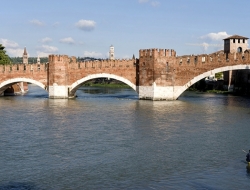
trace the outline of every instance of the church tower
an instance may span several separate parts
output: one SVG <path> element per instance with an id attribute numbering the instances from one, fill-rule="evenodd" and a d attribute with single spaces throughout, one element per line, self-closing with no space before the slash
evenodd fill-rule
<path id="1" fill-rule="evenodd" d="M 109 54 L 109 58 L 110 60 L 114 60 L 115 59 L 114 52 L 114 46 L 112 45 L 111 44 Z"/>
<path id="2" fill-rule="evenodd" d="M 37 64 L 40 64 L 40 57 L 38 55 L 37 60 Z"/>
<path id="3" fill-rule="evenodd" d="M 24 49 L 23 58 L 23 64 L 28 64 L 28 55 L 26 50 L 26 46 Z"/>

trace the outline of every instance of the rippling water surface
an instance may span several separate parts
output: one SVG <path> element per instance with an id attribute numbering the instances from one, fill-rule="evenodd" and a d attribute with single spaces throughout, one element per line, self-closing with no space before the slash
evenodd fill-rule
<path id="1" fill-rule="evenodd" d="M 176 101 L 139 101 L 136 93 L 131 89 L 117 89 L 83 88 L 77 91 L 78 98 L 69 100 L 48 99 L 46 92 L 35 86 L 30 86 L 30 91 L 25 96 L 5 97 L 0 97 L 0 189 L 138 189 L 249 189 L 250 175 L 246 167 L 244 150 L 250 149 L 250 98 L 208 94 L 185 93 Z"/>

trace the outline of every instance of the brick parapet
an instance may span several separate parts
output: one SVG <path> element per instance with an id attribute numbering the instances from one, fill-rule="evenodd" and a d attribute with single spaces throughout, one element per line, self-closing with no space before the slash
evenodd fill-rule
<path id="1" fill-rule="evenodd" d="M 142 86 L 151 86 L 155 83 L 156 85 L 163 86 L 172 85 L 173 83 L 172 79 L 173 77 L 173 67 L 176 61 L 176 53 L 174 50 L 170 49 L 145 49 L 139 51 L 139 85 Z"/>
<path id="2" fill-rule="evenodd" d="M 0 65 L 0 81 L 4 81 L 13 78 L 28 78 L 39 81 L 46 85 L 53 86 L 53 85 L 64 86 L 70 85 L 88 76 L 98 74 L 111 74 L 128 80 L 137 86 L 152 86 L 155 84 L 161 87 L 172 86 L 182 86 L 186 84 L 194 78 L 207 72 L 219 68 L 238 65 L 250 64 L 249 50 L 244 52 L 244 58 L 242 53 L 230 53 L 218 52 L 210 54 L 176 56 L 176 52 L 174 50 L 162 49 L 147 49 L 139 51 L 139 60 L 131 59 L 124 59 L 77 62 L 76 57 L 69 57 L 66 55 L 49 55 L 49 64 L 38 63 L 30 64 Z"/>
<path id="3" fill-rule="evenodd" d="M 150 58 L 155 57 L 153 58 L 160 57 L 168 57 L 172 56 L 174 57 L 176 56 L 176 52 L 172 49 L 157 49 L 153 48 L 155 49 L 143 49 L 139 50 L 139 56 L 140 60 L 142 58 Z"/>
<path id="4" fill-rule="evenodd" d="M 77 68 L 81 69 L 86 68 L 86 69 L 91 68 L 104 68 L 125 67 L 134 67 L 135 60 L 131 59 L 129 60 L 106 60 L 94 61 L 78 62 L 73 65 L 70 66 L 70 67 L 75 69 Z"/>

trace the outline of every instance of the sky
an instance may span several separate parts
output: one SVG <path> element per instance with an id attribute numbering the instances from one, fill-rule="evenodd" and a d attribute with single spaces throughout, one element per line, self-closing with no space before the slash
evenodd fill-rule
<path id="1" fill-rule="evenodd" d="M 1 0 L 0 23 L 0 44 L 2 44 L 10 57 L 22 57 L 25 46 L 30 57 L 45 57 L 51 54 L 57 54 L 81 57 L 85 57 L 108 58 L 109 49 L 112 44 L 114 46 L 116 59 L 130 59 L 134 55 L 138 58 L 140 49 L 149 49 L 153 48 L 164 49 L 174 49 L 178 55 L 203 54 L 209 54 L 219 50 L 223 49 L 223 39 L 235 34 L 246 37 L 250 37 L 250 26 L 248 22 L 250 17 L 249 8 L 249 0 L 140 0 L 44 0 Z"/>

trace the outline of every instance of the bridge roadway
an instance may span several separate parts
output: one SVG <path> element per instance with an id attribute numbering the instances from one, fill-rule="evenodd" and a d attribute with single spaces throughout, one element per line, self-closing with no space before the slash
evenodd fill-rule
<path id="1" fill-rule="evenodd" d="M 32 83 L 39 86 L 48 92 L 50 98 L 74 98 L 77 90 L 85 81 L 97 78 L 112 78 L 123 82 L 128 85 L 139 94 L 139 99 L 156 100 L 176 100 L 186 89 L 200 80 L 215 73 L 233 70 L 250 69 L 250 61 L 249 50 L 243 53 L 233 53 L 226 54 L 220 51 L 211 54 L 176 56 L 175 50 L 161 49 L 145 49 L 139 51 L 139 59 L 90 61 L 84 62 L 77 62 L 75 57 L 69 57 L 66 55 L 49 55 L 49 63 L 45 64 L 26 64 L 4 65 L 0 66 L 0 95 L 11 85 L 21 82 L 25 82 Z"/>

